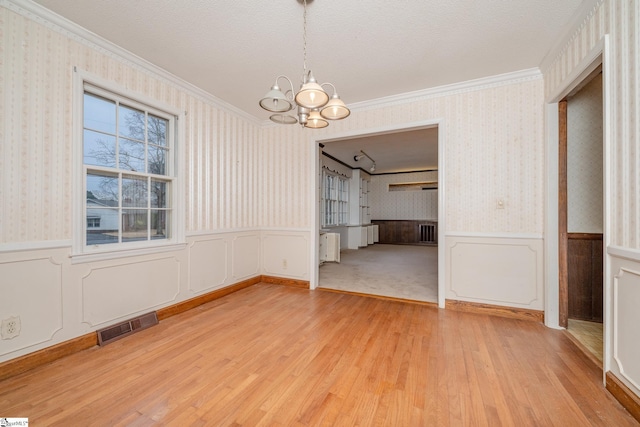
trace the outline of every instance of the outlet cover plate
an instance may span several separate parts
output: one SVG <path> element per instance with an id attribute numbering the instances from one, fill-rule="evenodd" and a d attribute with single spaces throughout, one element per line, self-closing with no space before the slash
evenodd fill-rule
<path id="1" fill-rule="evenodd" d="M 2 320 L 0 327 L 0 332 L 2 339 L 6 340 L 16 337 L 20 334 L 21 326 L 20 316 L 14 316 Z"/>

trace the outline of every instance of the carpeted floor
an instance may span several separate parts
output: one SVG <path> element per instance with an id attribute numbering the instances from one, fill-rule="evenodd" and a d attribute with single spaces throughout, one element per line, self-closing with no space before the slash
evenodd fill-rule
<path id="1" fill-rule="evenodd" d="M 420 301 L 437 302 L 437 283 L 438 279 L 437 264 L 437 246 L 420 246 L 375 244 L 356 250 L 341 250 L 341 263 L 325 263 L 319 267 L 319 287 L 324 288 L 401 298 Z"/>

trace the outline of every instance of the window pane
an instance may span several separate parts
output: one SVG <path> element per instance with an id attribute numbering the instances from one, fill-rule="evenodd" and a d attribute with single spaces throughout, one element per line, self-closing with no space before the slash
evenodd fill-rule
<path id="1" fill-rule="evenodd" d="M 93 95 L 86 93 L 84 95 L 84 127 L 90 129 L 98 130 L 112 134 L 115 134 L 116 126 L 116 106 L 115 102 Z"/>
<path id="2" fill-rule="evenodd" d="M 163 146 L 167 146 L 167 140 L 166 136 L 168 125 L 168 121 L 164 119 L 152 115 L 148 115 L 148 143 Z"/>
<path id="3" fill-rule="evenodd" d="M 149 168 L 148 173 L 160 175 L 166 175 L 167 173 L 165 166 L 166 162 L 167 154 L 167 149 L 150 145 L 149 146 L 149 156 L 148 160 L 149 164 Z"/>
<path id="4" fill-rule="evenodd" d="M 119 144 L 119 158 L 120 168 L 128 171 L 145 172 L 145 160 L 144 143 L 142 143 L 131 140 L 121 138 Z"/>
<path id="5" fill-rule="evenodd" d="M 151 206 L 153 208 L 167 208 L 167 188 L 168 184 L 166 182 L 154 180 L 152 178 L 151 183 L 151 194 L 150 192 Z"/>
<path id="6" fill-rule="evenodd" d="M 151 210 L 151 240 L 166 239 L 171 236 L 168 226 L 170 223 L 170 212 L 165 210 Z"/>
<path id="7" fill-rule="evenodd" d="M 92 245 L 118 243 L 118 209 L 108 209 L 100 208 L 97 204 L 87 201 L 86 219 L 87 223 L 86 236 L 86 245 Z"/>
<path id="8" fill-rule="evenodd" d="M 112 176 L 93 173 L 87 173 L 86 194 L 88 206 L 90 201 L 93 205 L 101 207 L 118 207 L 118 180 L 117 176 Z"/>
<path id="9" fill-rule="evenodd" d="M 115 155 L 116 151 L 116 142 L 115 137 L 101 133 L 88 130 L 85 130 L 83 140 L 84 164 L 91 165 L 111 167 L 115 167 L 116 165 Z"/>
<path id="10" fill-rule="evenodd" d="M 119 107 L 119 120 L 118 124 L 119 130 L 119 135 L 127 138 L 134 139 L 144 142 L 145 138 L 145 112 L 121 105 Z"/>
<path id="11" fill-rule="evenodd" d="M 132 102 L 118 96 L 94 95 L 88 86 L 84 95 L 83 156 L 86 192 L 86 214 L 84 226 L 85 242 L 91 246 L 112 243 L 123 247 L 129 242 L 170 239 L 171 235 L 169 228 L 174 217 L 171 198 L 173 189 L 170 175 L 174 173 L 172 163 L 175 159 L 171 145 L 173 135 L 168 135 L 173 125 L 173 118 L 164 118 L 150 114 L 149 109 L 141 105 L 132 106 Z"/>
<path id="12" fill-rule="evenodd" d="M 134 241 L 147 240 L 148 236 L 147 217 L 147 210 L 142 210 L 124 209 L 122 216 L 122 242 L 130 242 Z"/>
<path id="13" fill-rule="evenodd" d="M 148 199 L 147 180 L 146 178 L 140 178 L 128 176 L 123 176 L 122 183 L 122 207 L 139 207 L 146 208 Z"/>

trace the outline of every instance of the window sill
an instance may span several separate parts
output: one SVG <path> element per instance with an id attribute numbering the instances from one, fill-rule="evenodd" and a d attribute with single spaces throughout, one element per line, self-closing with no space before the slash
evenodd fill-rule
<path id="1" fill-rule="evenodd" d="M 82 253 L 75 253 L 70 256 L 72 264 L 76 264 L 100 261 L 137 256 L 176 251 L 183 250 L 187 245 L 187 243 L 176 243 L 172 244 L 164 244 L 160 246 L 150 246 L 127 249 L 95 251 L 96 252 Z"/>

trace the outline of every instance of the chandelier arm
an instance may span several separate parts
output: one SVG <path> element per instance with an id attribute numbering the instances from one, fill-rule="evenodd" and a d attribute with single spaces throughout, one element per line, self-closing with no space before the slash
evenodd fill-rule
<path id="1" fill-rule="evenodd" d="M 319 85 L 322 87 L 326 85 L 327 85 L 331 86 L 333 90 L 333 94 L 331 95 L 335 95 L 337 92 L 336 88 L 335 87 L 332 83 L 328 82 L 326 82 Z"/>
<path id="2" fill-rule="evenodd" d="M 284 92 L 285 96 L 291 100 L 293 100 L 295 91 L 294 92 L 294 87 L 291 80 L 285 75 L 279 75 L 276 79 L 275 85 L 277 86 L 280 79 L 283 78 L 289 83 L 290 87 L 290 91 L 286 91 Z"/>
<path id="3" fill-rule="evenodd" d="M 297 121 L 305 127 L 316 128 L 322 128 L 328 126 L 328 120 L 341 120 L 349 115 L 350 111 L 338 95 L 335 86 L 328 82 L 319 84 L 314 77 L 311 69 L 307 69 L 307 4 L 314 0 L 296 0 L 304 5 L 303 18 L 303 70 L 300 88 L 297 92 L 292 82 L 286 75 L 279 75 L 270 91 L 259 101 L 259 105 L 265 110 L 276 113 L 269 118 L 274 122 L 284 124 L 293 124 L 296 119 L 293 115 L 284 114 L 297 106 Z M 280 79 L 285 79 L 289 84 L 290 89 L 281 90 L 278 84 Z M 331 86 L 333 93 L 330 97 L 322 86 Z"/>

